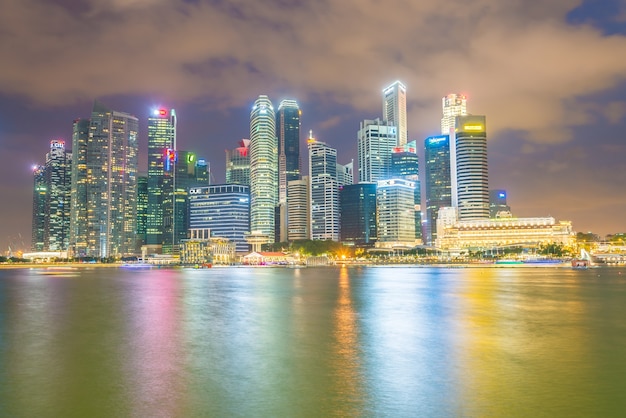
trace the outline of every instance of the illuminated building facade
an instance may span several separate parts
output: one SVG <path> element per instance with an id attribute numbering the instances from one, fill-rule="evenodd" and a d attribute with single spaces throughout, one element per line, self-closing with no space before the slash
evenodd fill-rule
<path id="1" fill-rule="evenodd" d="M 450 139 L 449 135 L 441 135 L 426 138 L 425 143 L 425 182 L 426 204 L 426 215 L 424 232 L 425 236 L 425 241 L 428 245 L 432 245 L 437 236 L 436 223 L 439 208 L 452 206 L 451 166 L 450 157 Z"/>
<path id="2" fill-rule="evenodd" d="M 412 181 L 415 183 L 414 196 L 415 220 L 415 239 L 422 240 L 421 221 L 421 196 L 419 174 L 419 161 L 415 146 L 415 142 L 412 142 L 412 147 L 401 147 L 395 148 L 391 156 L 390 178 L 398 178 Z"/>
<path id="3" fill-rule="evenodd" d="M 340 225 L 340 215 L 337 176 L 337 151 L 323 142 L 317 141 L 311 136 L 308 141 L 311 207 L 310 216 L 311 236 L 311 240 L 328 240 L 339 241 Z"/>
<path id="4" fill-rule="evenodd" d="M 342 165 L 343 164 L 337 164 L 337 174 L 338 184 L 340 187 L 346 185 L 351 185 L 354 181 L 354 177 L 353 173 L 354 169 L 354 164 L 353 159 L 350 163 Z"/>
<path id="5" fill-rule="evenodd" d="M 222 184 L 189 189 L 189 197 L 190 229 L 210 229 L 212 238 L 222 237 L 226 238 L 235 244 L 236 251 L 242 253 L 248 252 L 250 248 L 245 238 L 250 233 L 250 210 L 249 187 L 245 185 L 233 184 Z"/>
<path id="6" fill-rule="evenodd" d="M 137 177 L 137 225 L 136 250 L 138 254 L 141 250 L 141 247 L 147 243 L 147 222 L 148 200 L 148 177 L 141 175 Z"/>
<path id="7" fill-rule="evenodd" d="M 250 185 L 250 161 L 249 148 L 250 140 L 246 139 L 239 140 L 239 147 L 231 150 L 226 150 L 226 184 L 235 184 Z"/>
<path id="8" fill-rule="evenodd" d="M 359 182 L 373 182 L 388 178 L 390 168 L 392 151 L 397 146 L 398 140 L 398 128 L 390 123 L 377 119 L 375 120 L 365 120 L 360 123 L 360 128 L 358 132 L 358 145 L 357 143 L 358 158 Z"/>
<path id="9" fill-rule="evenodd" d="M 569 246 L 573 245 L 575 241 L 575 235 L 570 221 L 557 222 L 551 217 L 544 218 L 516 218 L 486 219 L 467 221 L 458 221 L 450 225 L 439 232 L 436 242 L 437 247 L 444 250 L 457 249 L 490 249 L 512 247 L 536 247 L 542 244 L 554 243 Z"/>
<path id="10" fill-rule="evenodd" d="M 344 185 L 340 189 L 341 227 L 341 242 L 348 244 L 359 246 L 370 246 L 374 244 L 377 236 L 376 221 L 376 183 L 360 183 L 356 184 Z"/>
<path id="11" fill-rule="evenodd" d="M 45 166 L 35 166 L 33 172 L 34 181 L 33 196 L 32 219 L 32 229 L 31 250 L 39 252 L 44 251 L 47 218 L 46 207 L 48 192 L 45 176 Z"/>
<path id="12" fill-rule="evenodd" d="M 310 239 L 310 199 L 309 176 L 304 176 L 299 180 L 292 180 L 288 182 L 287 195 L 287 213 L 288 223 L 287 240 L 290 241 Z"/>
<path id="13" fill-rule="evenodd" d="M 70 213 L 71 181 L 71 164 L 72 154 L 65 149 L 65 142 L 61 140 L 52 140 L 50 143 L 50 152 L 46 155 L 45 172 L 45 178 L 47 186 L 47 193 L 46 212 L 47 218 L 46 233 L 44 237 L 44 251 L 66 251 L 69 247 Z"/>
<path id="14" fill-rule="evenodd" d="M 111 110 L 99 102 L 95 102 L 90 119 L 88 136 L 85 142 L 80 122 L 74 124 L 73 153 L 77 153 L 76 166 L 78 171 L 72 178 L 76 177 L 80 181 L 72 186 L 72 195 L 76 196 L 78 209 L 70 221 L 80 220 L 79 225 L 71 226 L 71 246 L 75 256 L 90 256 L 99 258 L 116 257 L 133 254 L 135 250 L 136 226 L 138 143 L 137 137 L 138 119 L 130 114 Z M 86 214 L 85 230 L 81 228 L 82 222 L 79 218 L 80 214 Z"/>
<path id="15" fill-rule="evenodd" d="M 397 81 L 392 84 L 383 90 L 383 120 L 388 123 L 388 124 L 397 128 L 397 146 L 404 146 L 407 142 L 407 135 L 408 130 L 407 125 L 406 88 L 404 84 L 399 81 Z"/>
<path id="16" fill-rule="evenodd" d="M 190 226 L 189 215 L 189 189 L 208 185 L 208 178 L 206 170 L 206 162 L 199 165 L 199 161 L 195 153 L 187 151 L 180 151 L 168 150 L 167 154 L 171 157 L 165 162 L 165 172 L 166 184 L 171 184 L 172 188 L 163 192 L 162 210 L 163 218 L 162 253 L 177 253 L 180 241 L 187 238 L 188 230 Z"/>
<path id="17" fill-rule="evenodd" d="M 415 183 L 411 181 L 402 179 L 390 179 L 377 181 L 376 203 L 377 211 L 377 240 L 376 247 L 389 248 L 396 246 L 412 247 L 416 245 L 415 234 L 415 219 L 414 196 Z"/>
<path id="18" fill-rule="evenodd" d="M 294 180 L 299 180 L 301 174 L 300 143 L 301 111 L 295 100 L 282 100 L 278 108 L 276 115 L 276 131 L 278 143 L 279 197 L 279 203 L 285 203 L 287 199 L 287 182 Z"/>
<path id="19" fill-rule="evenodd" d="M 72 151 L 71 187 L 70 230 L 70 244 L 69 251 L 72 255 L 77 256 L 86 255 L 88 246 L 87 242 L 88 232 L 88 211 L 90 204 L 87 198 L 87 189 L 88 185 L 91 181 L 91 174 L 88 170 L 87 157 L 90 127 L 90 119 L 78 119 L 73 122 Z"/>
<path id="20" fill-rule="evenodd" d="M 510 214 L 511 210 L 510 206 L 507 205 L 507 194 L 506 190 L 497 189 L 495 190 L 489 190 L 489 196 L 490 218 L 494 218 L 499 217 L 499 214 Z"/>
<path id="21" fill-rule="evenodd" d="M 456 177 L 453 181 L 453 189 L 456 189 L 456 205 L 458 212 L 459 221 L 485 219 L 489 218 L 488 164 L 487 155 L 486 120 L 485 116 L 468 115 L 466 116 L 457 116 L 455 132 L 455 161 Z"/>
<path id="22" fill-rule="evenodd" d="M 278 146 L 276 134 L 274 107 L 267 96 L 261 94 L 255 102 L 250 115 L 250 192 L 251 214 L 251 231 L 260 233 L 268 238 L 269 242 L 273 242 L 275 234 L 275 208 L 278 203 Z"/>
<path id="23" fill-rule="evenodd" d="M 156 109 L 148 119 L 148 196 L 147 219 L 147 245 L 160 245 L 164 243 L 164 222 L 166 215 L 164 211 L 164 199 L 172 193 L 173 183 L 173 178 L 165 166 L 171 163 L 172 153 L 168 154 L 168 150 L 176 150 L 176 142 L 177 117 L 174 109 Z"/>
<path id="24" fill-rule="evenodd" d="M 441 121 L 441 134 L 450 135 L 454 130 L 456 117 L 467 115 L 467 99 L 464 95 L 458 94 L 450 94 L 442 98 L 442 109 L 443 115 Z"/>

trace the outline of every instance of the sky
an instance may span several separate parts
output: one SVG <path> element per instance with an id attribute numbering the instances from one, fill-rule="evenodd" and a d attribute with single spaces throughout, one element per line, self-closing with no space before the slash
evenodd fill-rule
<path id="1" fill-rule="evenodd" d="M 356 158 L 356 134 L 361 120 L 382 117 L 382 89 L 398 79 L 407 86 L 409 140 L 423 141 L 426 136 L 440 134 L 441 97 L 452 92 L 468 96 L 468 113 L 487 115 L 490 189 L 506 189 L 513 215 L 520 217 L 548 216 L 572 221 L 574 230 L 602 235 L 626 230 L 626 0 L 553 0 L 546 2 L 520 0 L 319 0 L 310 2 L 287 0 L 3 0 L 0 24 L 0 141 L 6 155 L 0 166 L 0 251 L 30 247 L 32 208 L 32 164 L 43 164 L 51 139 L 63 139 L 70 145 L 73 119 L 89 117 L 95 98 L 116 110 L 131 113 L 140 119 L 140 169 L 146 172 L 147 118 L 156 106 L 177 109 L 179 149 L 193 151 L 210 162 L 215 182 L 224 182 L 225 149 L 237 147 L 237 140 L 249 137 L 249 113 L 256 96 L 266 93 L 276 105 L 284 98 L 295 98 L 303 111 L 301 156 L 306 160 L 306 133 L 312 129 L 317 139 L 337 148 L 340 164 Z"/>

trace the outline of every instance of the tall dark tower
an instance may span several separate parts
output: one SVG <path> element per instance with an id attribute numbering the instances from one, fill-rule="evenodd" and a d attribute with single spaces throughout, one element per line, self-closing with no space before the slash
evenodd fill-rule
<path id="1" fill-rule="evenodd" d="M 174 109 L 156 109 L 148 120 L 148 180 L 147 224 L 146 239 L 148 245 L 158 245 L 163 243 L 164 225 L 163 201 L 166 195 L 172 193 L 172 176 L 168 175 L 166 167 L 171 161 L 166 161 L 169 155 L 168 150 L 176 150 L 176 114 Z"/>
<path id="2" fill-rule="evenodd" d="M 426 193 L 426 214 L 425 243 L 432 245 L 436 237 L 436 223 L 438 212 L 441 207 L 452 207 L 451 167 L 450 160 L 450 140 L 449 135 L 442 135 L 425 138 L 425 171 Z"/>
<path id="3" fill-rule="evenodd" d="M 287 195 L 287 185 L 289 181 L 301 179 L 300 140 L 301 112 L 296 101 L 292 100 L 282 100 L 276 114 L 276 132 L 278 140 L 279 170 L 279 203 L 286 203 Z"/>

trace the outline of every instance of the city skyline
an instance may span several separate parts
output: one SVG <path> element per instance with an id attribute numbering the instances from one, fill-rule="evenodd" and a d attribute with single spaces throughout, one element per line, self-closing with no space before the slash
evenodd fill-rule
<path id="1" fill-rule="evenodd" d="M 469 112 L 488 116 L 489 189 L 506 189 L 515 216 L 549 216 L 572 221 L 576 231 L 604 234 L 624 231 L 625 197 L 619 193 L 626 178 L 621 165 L 626 149 L 623 139 L 625 126 L 626 66 L 615 51 L 626 48 L 623 2 L 606 1 L 603 7 L 567 1 L 529 7 L 518 4 L 499 5 L 481 17 L 464 10 L 448 10 L 447 18 L 460 24 L 443 40 L 434 35 L 412 43 L 419 33 L 437 29 L 423 22 L 424 29 L 415 28 L 417 12 L 426 19 L 439 13 L 432 3 L 398 2 L 397 11 L 379 17 L 363 2 L 346 2 L 321 12 L 314 4 L 295 9 L 269 2 L 265 13 L 253 5 L 243 11 L 235 3 L 230 11 L 200 2 L 112 2 L 109 10 L 100 10 L 95 3 L 60 1 L 28 8 L 28 2 L 9 3 L 0 20 L 15 42 L 4 36 L 0 48 L 7 60 L 0 78 L 0 139 L 14 155 L 0 169 L 1 212 L 5 223 L 0 234 L 0 248 L 4 253 L 9 245 L 29 244 L 32 200 L 32 164 L 41 164 L 49 141 L 59 139 L 71 144 L 72 120 L 89 117 L 90 106 L 96 98 L 112 108 L 139 118 L 140 170 L 146 172 L 147 117 L 155 107 L 176 108 L 179 113 L 179 146 L 209 160 L 216 183 L 224 181 L 224 149 L 232 149 L 238 140 L 249 137 L 249 109 L 258 94 L 267 94 L 275 107 L 285 98 L 296 99 L 302 111 L 302 130 L 313 129 L 320 140 L 337 149 L 339 162 L 356 158 L 356 134 L 360 120 L 381 118 L 380 91 L 397 79 L 407 85 L 408 140 L 423 144 L 425 138 L 440 133 L 441 98 L 452 92 L 467 95 Z M 140 25 L 144 33 L 125 25 L 106 27 L 106 14 L 125 14 L 147 24 L 168 12 L 181 34 L 169 39 L 170 27 Z M 378 39 L 357 29 L 378 18 L 397 21 L 392 30 Z M 114 67 L 81 65 L 95 50 Z M 288 48 L 280 37 L 284 29 L 307 35 Z M 207 41 L 211 33 L 194 36 L 200 30 L 222 32 L 221 47 Z M 109 48 L 113 34 L 126 37 L 128 49 Z M 250 21 L 270 23 L 255 27 L 263 36 L 252 35 L 246 27 Z M 272 57 L 287 52 L 294 55 L 293 64 Z M 154 39 L 155 50 L 139 51 L 146 39 Z M 329 26 L 325 31 L 310 30 L 325 20 Z M 103 29 L 85 37 L 82 32 L 93 26 Z M 200 37 L 207 45 L 184 41 Z M 293 19 L 286 29 L 272 23 L 286 22 Z M 427 52 L 439 41 L 440 52 Z M 260 57 L 254 50 L 263 47 L 266 57 Z M 62 30 L 59 39 L 46 35 Z M 226 30 L 219 19 L 234 27 Z M 301 134 L 301 151 L 307 141 Z M 32 60 L 45 60 L 34 66 Z"/>

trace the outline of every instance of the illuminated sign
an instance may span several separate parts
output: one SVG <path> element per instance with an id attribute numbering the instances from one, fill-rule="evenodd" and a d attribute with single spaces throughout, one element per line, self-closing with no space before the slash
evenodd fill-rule
<path id="1" fill-rule="evenodd" d="M 446 136 L 442 136 L 440 137 L 433 137 L 428 139 L 428 143 L 432 145 L 433 144 L 437 144 L 441 142 L 445 141 L 449 138 Z"/>
<path id="2" fill-rule="evenodd" d="M 165 153 L 165 171 L 171 171 L 172 168 L 177 161 L 177 154 L 175 150 L 171 149 L 167 149 Z"/>
<path id="3" fill-rule="evenodd" d="M 464 131 L 483 131 L 484 129 L 483 125 L 464 125 L 463 128 Z"/>
<path id="4" fill-rule="evenodd" d="M 202 193 L 202 189 L 198 188 L 192 188 L 190 189 L 189 190 L 189 194 L 200 194 Z"/>
<path id="5" fill-rule="evenodd" d="M 53 148 L 64 148 L 65 142 L 61 140 L 53 140 L 52 142 L 51 140 L 50 147 Z"/>
<path id="6" fill-rule="evenodd" d="M 500 198 L 504 198 L 506 197 L 505 193 L 502 192 L 498 194 L 499 199 Z"/>

